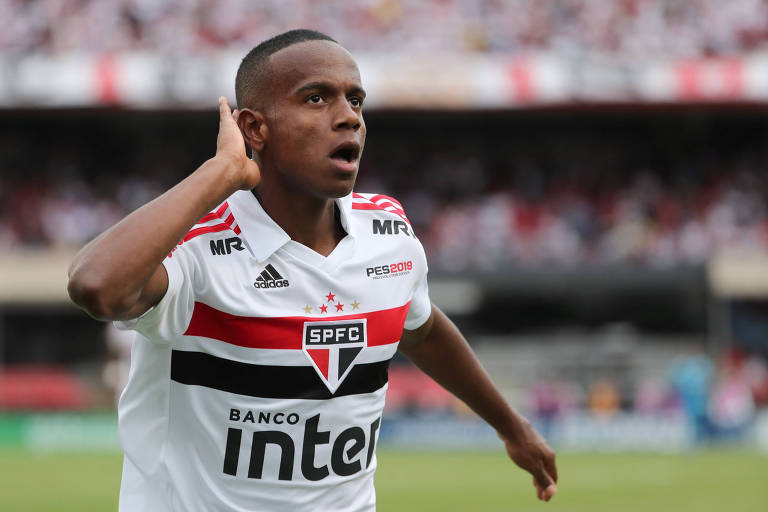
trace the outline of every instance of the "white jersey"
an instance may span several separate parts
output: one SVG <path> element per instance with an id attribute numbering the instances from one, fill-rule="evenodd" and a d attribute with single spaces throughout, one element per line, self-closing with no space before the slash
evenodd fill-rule
<path id="1" fill-rule="evenodd" d="M 368 511 L 376 509 L 373 476 L 376 466 L 375 448 L 387 386 L 387 371 L 403 329 L 416 329 L 428 319 L 431 310 L 426 281 L 427 267 L 423 249 L 413 234 L 400 204 L 387 196 L 355 193 L 336 201 L 346 235 L 327 258 L 292 240 L 264 211 L 249 191 L 239 191 L 198 223 L 163 263 L 168 273 L 168 291 L 157 306 L 136 320 L 118 323 L 120 328 L 137 330 L 129 380 L 119 402 L 120 437 L 125 455 L 119 510 L 126 512 L 203 511 Z"/>

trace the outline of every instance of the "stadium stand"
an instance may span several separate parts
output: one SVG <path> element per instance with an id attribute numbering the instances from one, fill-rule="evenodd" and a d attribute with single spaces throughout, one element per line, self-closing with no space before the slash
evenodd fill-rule
<path id="1" fill-rule="evenodd" d="M 177 55 L 236 48 L 249 48 L 269 35 L 300 26 L 340 35 L 341 42 L 352 51 L 379 50 L 429 52 L 508 52 L 554 50 L 575 55 L 597 54 L 618 55 L 625 59 L 701 55 L 732 55 L 764 48 L 768 39 L 768 21 L 763 0 L 746 0 L 725 3 L 717 0 L 676 1 L 608 0 L 369 0 L 365 2 L 293 0 L 274 0 L 255 2 L 244 0 L 185 1 L 179 0 L 123 0 L 111 2 L 64 0 L 42 0 L 34 1 L 2 0 L 0 12 L 10 23 L 0 36 L 0 52 L 21 55 L 31 52 L 58 54 L 76 52 L 146 50 Z"/>
<path id="2" fill-rule="evenodd" d="M 653 134 L 657 127 L 666 123 L 685 129 L 684 117 L 664 116 L 615 135 L 605 136 L 599 122 L 620 130 L 623 122 L 620 117 L 577 123 L 554 131 L 511 118 L 469 137 L 462 133 L 477 117 L 457 115 L 458 128 L 440 128 L 438 119 L 401 132 L 395 127 L 380 127 L 364 157 L 359 188 L 386 192 L 402 200 L 435 268 L 453 271 L 486 270 L 509 264 L 531 266 L 566 266 L 614 263 L 647 264 L 662 267 L 683 264 L 699 265 L 724 248 L 760 254 L 768 250 L 768 182 L 762 170 L 768 158 L 765 136 L 746 121 L 713 118 L 709 134 Z M 107 117 L 91 127 L 103 133 L 71 135 L 51 144 L 44 154 L 37 154 L 35 173 L 29 174 L 23 155 L 35 153 L 37 122 L 8 129 L 0 145 L 0 248 L 33 247 L 76 248 L 157 194 L 195 165 L 187 149 L 194 141 L 193 135 L 165 140 L 162 149 L 143 150 L 157 135 L 146 120 L 125 131 Z M 419 140 L 419 130 L 442 130 L 440 139 L 398 145 L 398 139 Z M 124 143 L 126 148 L 113 153 L 101 149 Z M 566 111 L 554 121 L 563 122 L 569 117 Z"/>

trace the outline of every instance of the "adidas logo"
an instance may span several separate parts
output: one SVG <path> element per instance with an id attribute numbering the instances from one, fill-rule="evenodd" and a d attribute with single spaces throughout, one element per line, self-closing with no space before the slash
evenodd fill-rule
<path id="1" fill-rule="evenodd" d="M 280 288 L 289 287 L 289 281 L 283 278 L 275 268 L 269 263 L 256 279 L 254 283 L 254 286 L 259 289 Z"/>

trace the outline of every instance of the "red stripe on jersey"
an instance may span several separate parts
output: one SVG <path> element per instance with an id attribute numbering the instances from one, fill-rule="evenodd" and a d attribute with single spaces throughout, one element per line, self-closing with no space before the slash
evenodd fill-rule
<path id="1" fill-rule="evenodd" d="M 383 210 L 384 208 L 374 203 L 352 203 L 352 209 L 367 210 Z"/>
<path id="2" fill-rule="evenodd" d="M 224 202 L 219 209 L 214 212 L 211 212 L 202 217 L 197 223 L 198 224 L 204 223 L 213 220 L 221 218 L 223 214 L 224 214 L 228 207 L 228 202 Z"/>
<path id="3" fill-rule="evenodd" d="M 401 203 L 393 197 L 382 194 L 375 194 L 370 197 L 357 193 L 353 193 L 353 198 L 358 199 L 362 199 L 367 202 L 378 203 L 379 206 L 386 206 L 389 204 L 394 207 L 404 212 L 404 208 L 403 208 Z M 353 203 L 352 205 L 359 204 L 361 203 Z M 382 202 L 382 200 L 386 200 L 386 202 Z"/>
<path id="4" fill-rule="evenodd" d="M 404 211 L 400 209 L 393 205 L 381 205 L 374 203 L 352 203 L 352 209 L 367 210 L 377 210 L 390 211 L 391 213 L 404 214 Z M 389 210 L 386 208 L 393 208 Z"/>
<path id="5" fill-rule="evenodd" d="M 182 243 L 186 242 L 197 236 L 208 233 L 223 231 L 227 229 L 232 229 L 236 234 L 240 234 L 240 228 L 235 224 L 234 228 L 232 227 L 235 220 L 234 215 L 231 213 L 221 224 L 217 224 L 210 226 L 205 226 L 193 229 L 187 233 L 187 235 L 183 238 Z M 218 218 L 226 212 L 228 206 L 225 202 L 216 212 L 207 214 L 203 219 L 209 216 L 215 216 L 211 218 Z"/>
<path id="6" fill-rule="evenodd" d="M 383 205 L 379 205 L 374 203 L 352 203 L 352 210 L 375 210 L 386 211 L 393 214 L 397 215 L 410 224 L 410 222 L 406 216 L 403 210 L 398 209 L 394 207 L 388 207 L 393 209 L 387 209 L 387 206 Z"/>
<path id="7" fill-rule="evenodd" d="M 392 208 L 396 210 L 400 213 L 404 213 L 404 211 L 401 206 L 397 204 L 387 200 L 379 200 L 379 201 L 375 203 L 383 209 Z"/>
<path id="8" fill-rule="evenodd" d="M 230 228 L 229 224 L 224 223 L 211 226 L 207 226 L 196 228 L 192 230 L 183 238 L 182 243 L 188 241 L 197 236 L 208 233 L 224 231 Z"/>
<path id="9" fill-rule="evenodd" d="M 350 320 L 366 318 L 368 346 L 377 346 L 399 342 L 410 303 L 399 307 L 365 313 L 337 316 L 307 317 L 248 317 L 233 315 L 219 310 L 200 302 L 196 302 L 190 323 L 184 335 L 199 336 L 218 340 L 231 344 L 243 347 L 265 349 L 281 349 L 300 350 L 302 346 L 302 339 L 305 322 Z"/>
<path id="10" fill-rule="evenodd" d="M 377 194 L 368 199 L 376 204 L 383 199 L 391 203 L 396 207 L 402 210 L 403 208 L 400 202 L 390 196 L 382 194 Z"/>

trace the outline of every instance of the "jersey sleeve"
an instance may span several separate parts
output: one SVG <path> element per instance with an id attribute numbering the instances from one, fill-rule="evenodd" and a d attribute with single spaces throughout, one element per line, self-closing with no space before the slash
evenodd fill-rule
<path id="1" fill-rule="evenodd" d="M 426 258 L 423 247 L 417 242 L 419 250 L 418 267 L 423 270 L 418 277 L 414 286 L 411 298 L 409 310 L 403 327 L 408 330 L 415 330 L 424 324 L 429 318 L 431 314 L 431 301 L 429 295 L 427 278 L 428 268 Z"/>
<path id="2" fill-rule="evenodd" d="M 194 288 L 193 283 L 195 272 L 194 260 L 187 247 L 181 246 L 167 257 L 162 263 L 166 270 L 168 277 L 168 289 L 160 302 L 141 316 L 130 320 L 114 322 L 117 328 L 123 330 L 135 330 L 153 342 L 165 344 L 169 343 L 172 338 L 184 332 L 188 326 L 194 307 Z"/>

